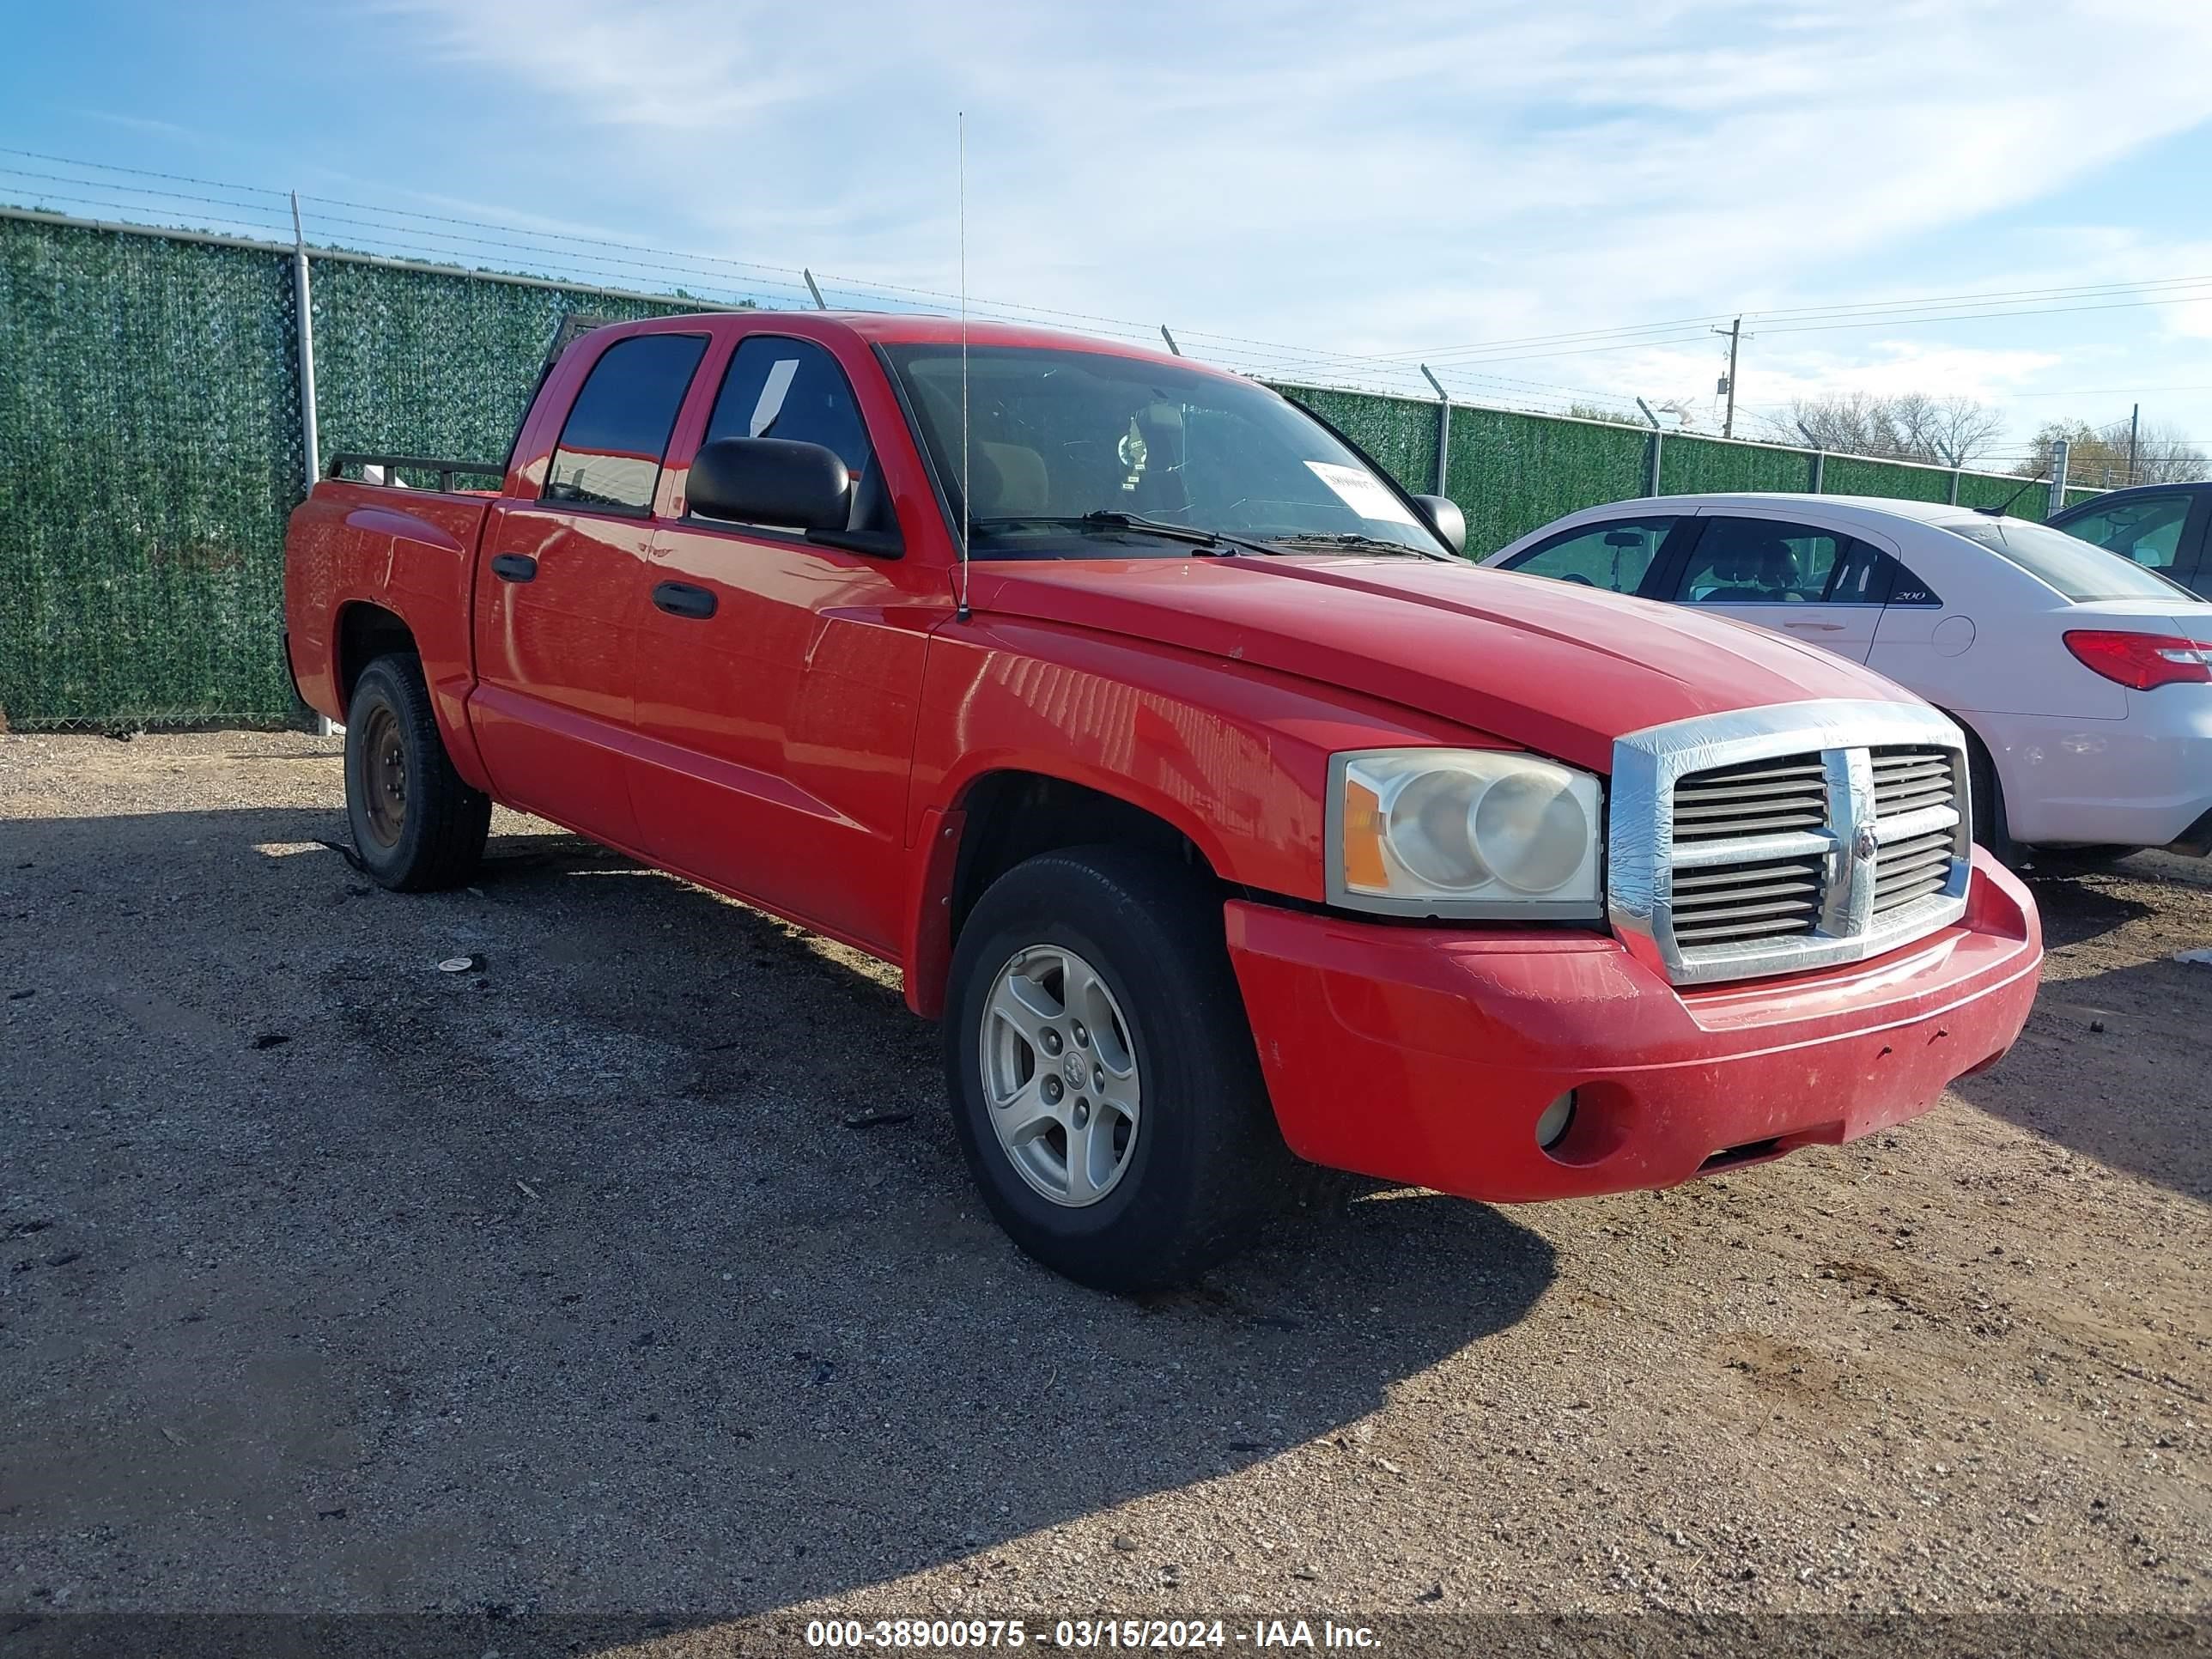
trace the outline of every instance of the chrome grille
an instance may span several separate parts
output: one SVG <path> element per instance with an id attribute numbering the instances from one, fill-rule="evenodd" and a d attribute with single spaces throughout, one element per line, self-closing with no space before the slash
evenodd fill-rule
<path id="1" fill-rule="evenodd" d="M 1796 971 L 1873 956 L 1934 931 L 1962 914 L 1970 863 L 1963 738 L 1942 714 L 1912 704 L 1819 702 L 1703 717 L 1632 734 L 1616 745 L 1609 850 L 1609 910 L 1622 937 L 1682 983 Z"/>
<path id="2" fill-rule="evenodd" d="M 1674 821 L 1675 842 L 1719 840 L 1816 829 L 1827 820 L 1826 772 L 1819 755 L 1749 763 L 1687 776 L 1676 785 Z"/>
<path id="3" fill-rule="evenodd" d="M 1871 911 L 1876 915 L 1884 915 L 1942 890 L 1947 883 L 1954 858 L 1948 830 L 1939 830 L 1884 846 L 1877 860 L 1876 886 Z"/>
<path id="4" fill-rule="evenodd" d="M 1876 823 L 1887 826 L 1911 816 L 1940 818 L 1944 809 L 1958 811 L 1957 778 L 1952 755 L 1943 750 L 1922 747 L 1875 748 L 1869 757 Z M 1873 915 L 1884 915 L 1942 891 L 1949 879 L 1957 838 L 1955 823 L 1937 823 L 1920 831 L 1883 839 L 1876 859 Z"/>
<path id="5" fill-rule="evenodd" d="M 1876 817 L 1884 820 L 1931 806 L 1953 805 L 1956 788 L 1950 755 L 1941 750 L 1913 747 L 1876 749 L 1870 753 Z"/>
<path id="6" fill-rule="evenodd" d="M 1680 871 L 1674 876 L 1671 912 L 1674 939 L 1684 947 L 1808 933 L 1816 926 L 1823 899 L 1822 860 L 1812 857 L 1731 865 L 1708 870 Z"/>

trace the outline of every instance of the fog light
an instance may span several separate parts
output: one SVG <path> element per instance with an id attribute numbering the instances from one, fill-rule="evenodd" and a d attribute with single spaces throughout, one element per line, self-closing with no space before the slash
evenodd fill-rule
<path id="1" fill-rule="evenodd" d="M 1576 1103 L 1575 1091 L 1570 1091 L 1559 1097 L 1547 1106 L 1536 1121 L 1535 1138 L 1540 1149 L 1548 1150 L 1562 1138 L 1571 1123 Z"/>

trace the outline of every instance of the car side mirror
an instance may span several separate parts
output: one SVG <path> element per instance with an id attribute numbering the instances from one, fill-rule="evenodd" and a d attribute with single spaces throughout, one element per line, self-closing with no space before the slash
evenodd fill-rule
<path id="1" fill-rule="evenodd" d="M 1467 532 L 1463 513 L 1457 504 L 1448 497 L 1431 495 L 1421 495 L 1413 497 L 1426 515 L 1431 526 L 1455 553 L 1465 553 Z"/>
<path id="2" fill-rule="evenodd" d="M 838 454 L 820 444 L 769 438 L 723 438 L 702 445 L 691 463 L 685 487 L 689 511 L 696 515 L 800 532 L 844 530 L 851 510 L 852 478 Z"/>

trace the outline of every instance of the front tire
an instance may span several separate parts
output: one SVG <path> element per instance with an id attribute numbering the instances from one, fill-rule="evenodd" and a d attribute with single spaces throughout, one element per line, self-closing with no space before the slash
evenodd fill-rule
<path id="1" fill-rule="evenodd" d="M 348 813 L 356 850 L 368 874 L 386 888 L 403 891 L 436 891 L 463 885 L 476 873 L 489 833 L 490 798 L 465 783 L 453 768 L 442 740 L 418 658 L 410 653 L 375 659 L 362 673 L 349 708 L 345 749 Z"/>
<path id="2" fill-rule="evenodd" d="M 974 907 L 955 948 L 944 1051 L 956 1127 L 971 1171 L 994 1217 L 1024 1250 L 1053 1270 L 1097 1289 L 1125 1294 L 1183 1285 L 1240 1246 L 1288 1188 L 1293 1161 L 1272 1120 L 1243 1001 L 1222 941 L 1220 894 L 1189 871 L 1126 848 L 1097 847 L 1041 854 L 1000 877 Z"/>

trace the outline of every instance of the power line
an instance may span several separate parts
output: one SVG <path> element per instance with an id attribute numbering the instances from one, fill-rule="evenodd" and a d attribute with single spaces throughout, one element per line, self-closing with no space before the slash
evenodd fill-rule
<path id="1" fill-rule="evenodd" d="M 2146 292 L 2158 289 L 2199 287 L 2212 283 L 2212 276 L 2197 276 L 1922 297 L 1745 312 L 1744 315 L 1765 325 L 1778 321 L 1868 316 L 1887 313 L 1984 305 L 2008 299 L 2061 299 L 2121 292 Z M 1375 361 L 1396 361 L 1419 356 L 1433 362 L 1464 353 L 1480 353 L 1516 345 L 1545 345 L 1675 330 L 1687 326 L 1729 321 L 1731 313 L 1722 313 L 1600 329 L 1507 337 L 1419 350 L 1378 354 Z"/>
<path id="2" fill-rule="evenodd" d="M 604 281 L 654 283 L 758 301 L 800 295 L 803 274 L 793 268 L 669 250 L 572 231 L 538 228 L 306 193 L 317 228 L 342 228 L 341 240 L 459 264 L 506 254 Z M 1726 313 L 1645 323 L 1511 337 L 1432 349 L 1361 354 L 1286 344 L 1202 329 L 1178 328 L 1182 337 L 1218 343 L 1212 356 L 1252 375 L 1371 386 L 1378 382 L 1426 402 L 1413 360 L 1425 361 L 1449 379 L 1524 404 L 1610 404 L 1626 413 L 1630 400 L 1617 393 L 1484 372 L 1492 365 L 1696 344 Z M 2212 276 L 2181 276 L 1820 305 L 1742 314 L 1765 333 L 1814 332 L 2137 308 L 2211 301 Z M 0 166 L 0 173 L 64 189 L 39 191 L 40 197 L 134 215 L 172 215 L 289 240 L 283 191 L 0 146 L 0 154 L 115 178 L 85 178 Z M 1155 325 L 1110 316 L 1015 301 L 969 301 L 975 310 L 1005 321 L 1061 319 L 1132 339 L 1151 341 Z M 955 295 L 926 289 L 823 272 L 821 280 L 838 292 L 898 309 L 917 301 L 952 302 Z M 2212 386 L 2029 392 L 2017 397 L 2107 395 L 2139 391 L 2212 390 Z M 149 206 L 131 197 L 228 210 L 222 215 Z M 125 178 L 197 187 L 215 196 L 119 181 Z"/>
<path id="3" fill-rule="evenodd" d="M 680 255 L 641 245 L 570 233 L 548 231 L 303 193 L 302 200 L 377 216 L 319 211 L 310 216 L 318 228 L 344 227 L 341 240 L 371 250 L 422 252 L 425 241 L 446 258 L 467 258 L 484 249 L 553 263 L 596 278 L 671 279 L 690 289 L 712 281 L 711 293 L 754 298 L 770 289 L 797 298 L 803 289 L 784 275 L 786 268 L 708 255 Z M 185 175 L 57 159 L 63 164 L 219 191 L 238 190 L 271 196 L 269 205 L 237 198 L 77 178 L 28 168 L 0 167 L 0 174 L 67 187 L 40 190 L 40 198 L 103 210 L 145 211 L 141 198 L 232 210 L 240 216 L 194 212 L 183 216 L 236 228 L 281 234 L 283 212 L 274 192 Z M 1626 399 L 1600 390 L 1478 374 L 1454 377 L 1510 389 L 1524 402 L 1584 401 L 1626 407 Z M 1009 313 L 1070 318 L 1127 337 L 1149 340 L 1151 328 L 1128 320 L 1018 302 L 983 302 L 986 313 L 1019 321 Z M 848 292 L 951 299 L 936 291 L 824 273 L 825 279 Z M 1411 380 L 1410 371 L 1340 356 L 1315 357 L 1302 368 L 1356 368 Z M 553 240 L 605 252 L 588 253 L 544 246 Z M 459 228 L 456 232 L 392 222 L 410 219 Z M 46 160 L 45 153 L 0 148 L 0 153 Z M 1234 340 L 1241 337 L 1193 330 L 1194 337 Z M 647 259 L 617 257 L 627 252 L 647 254 Z M 725 271 L 744 279 L 732 284 Z"/>

